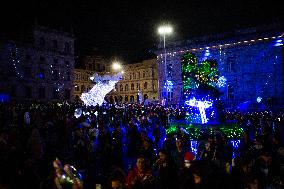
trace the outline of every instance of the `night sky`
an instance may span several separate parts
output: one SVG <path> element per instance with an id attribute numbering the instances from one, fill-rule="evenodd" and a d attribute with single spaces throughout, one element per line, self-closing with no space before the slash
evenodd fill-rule
<path id="1" fill-rule="evenodd" d="M 76 55 L 83 55 L 96 49 L 96 52 L 108 56 L 115 56 L 127 63 L 136 62 L 146 58 L 154 57 L 152 52 L 154 51 L 159 41 L 159 37 L 156 31 L 159 24 L 165 21 L 171 23 L 174 27 L 175 33 L 168 39 L 177 40 L 203 35 L 229 31 L 233 29 L 237 29 L 278 22 L 283 22 L 283 6 L 271 0 L 229 0 L 215 1 L 203 0 L 172 1 L 168 0 L 160 1 L 134 1 L 136 0 L 98 1 L 94 0 L 90 1 L 83 0 L 67 1 L 60 0 L 54 1 L 45 1 L 41 0 L 33 1 L 16 1 L 10 0 L 8 4 L 1 5 L 1 16 L 2 30 L 10 32 L 21 30 L 22 27 L 33 23 L 36 17 L 39 24 L 45 25 L 66 30 L 73 28 L 76 38 Z"/>

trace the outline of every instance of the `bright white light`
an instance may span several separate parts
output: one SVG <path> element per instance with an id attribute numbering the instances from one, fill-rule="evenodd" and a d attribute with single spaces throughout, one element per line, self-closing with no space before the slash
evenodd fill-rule
<path id="1" fill-rule="evenodd" d="M 262 98 L 261 97 L 257 97 L 257 99 L 256 99 L 259 104 L 262 100 Z"/>
<path id="2" fill-rule="evenodd" d="M 173 28 L 171 26 L 167 25 L 162 25 L 164 26 L 160 26 L 158 29 L 158 33 L 162 35 L 171 34 L 173 32 Z"/>
<path id="3" fill-rule="evenodd" d="M 75 110 L 74 115 L 77 119 L 78 118 L 82 115 L 82 110 L 79 108 Z"/>
<path id="4" fill-rule="evenodd" d="M 120 63 L 116 62 L 114 62 L 112 66 L 114 70 L 120 70 L 122 67 Z"/>
<path id="5" fill-rule="evenodd" d="M 208 101 L 204 100 L 206 101 L 200 101 L 195 99 L 195 97 L 191 98 L 190 100 L 186 101 L 185 100 L 185 104 L 190 105 L 188 106 L 193 106 L 198 108 L 200 113 L 202 124 L 204 124 L 208 122 L 207 117 L 206 119 L 206 114 L 205 109 L 206 109 L 212 106 L 212 102 Z"/>
<path id="6" fill-rule="evenodd" d="M 94 106 L 98 105 L 100 106 L 103 104 L 106 94 L 110 92 L 114 87 L 117 82 L 122 78 L 121 73 L 118 73 L 110 77 L 109 75 L 99 76 L 98 74 L 94 74 L 93 77 L 93 81 L 96 82 L 96 83 L 90 91 L 86 93 L 82 93 L 81 97 L 80 98 L 84 103 L 87 106 Z"/>
<path id="7" fill-rule="evenodd" d="M 219 77 L 219 78 L 217 82 L 217 85 L 219 88 L 227 86 L 226 85 L 226 83 L 227 79 L 223 76 Z"/>
<path id="8" fill-rule="evenodd" d="M 173 82 L 169 80 L 166 80 L 165 85 L 164 83 L 164 88 L 169 92 L 171 92 L 173 88 Z"/>

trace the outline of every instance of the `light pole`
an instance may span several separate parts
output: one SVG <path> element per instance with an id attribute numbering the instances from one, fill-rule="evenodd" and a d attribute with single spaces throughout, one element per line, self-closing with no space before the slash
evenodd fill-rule
<path id="1" fill-rule="evenodd" d="M 158 28 L 158 33 L 163 36 L 163 40 L 164 56 L 164 78 L 165 82 L 164 80 L 164 86 L 162 87 L 166 87 L 166 91 L 164 95 L 165 95 L 164 100 L 167 100 L 168 96 L 167 79 L 167 61 L 166 44 L 166 35 L 168 35 L 172 33 L 173 29 L 170 25 L 163 25 Z"/>

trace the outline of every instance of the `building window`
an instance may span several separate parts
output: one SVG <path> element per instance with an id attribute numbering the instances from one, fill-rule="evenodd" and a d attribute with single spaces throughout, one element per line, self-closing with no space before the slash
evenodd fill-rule
<path id="1" fill-rule="evenodd" d="M 136 89 L 139 90 L 140 90 L 140 83 L 137 83 L 136 85 Z"/>
<path id="2" fill-rule="evenodd" d="M 128 91 L 128 84 L 126 84 L 125 87 L 125 91 Z"/>
<path id="3" fill-rule="evenodd" d="M 53 99 L 58 99 L 59 95 L 59 92 L 57 88 L 54 88 L 53 91 Z"/>
<path id="4" fill-rule="evenodd" d="M 27 98 L 31 98 L 31 93 L 32 95 L 31 88 L 27 86 L 25 88 L 25 97 Z"/>
<path id="5" fill-rule="evenodd" d="M 68 69 L 70 66 L 70 62 L 69 61 L 65 61 L 65 65 Z"/>
<path id="6" fill-rule="evenodd" d="M 230 99 L 234 99 L 234 86 L 232 85 L 227 84 L 229 85 L 226 87 L 228 87 L 227 92 L 227 98 Z"/>
<path id="7" fill-rule="evenodd" d="M 80 90 L 79 86 L 76 85 L 75 87 L 75 91 L 79 91 Z"/>
<path id="8" fill-rule="evenodd" d="M 121 83 L 120 87 L 120 91 L 123 91 L 123 85 Z"/>
<path id="9" fill-rule="evenodd" d="M 81 85 L 81 92 L 84 92 L 85 90 L 85 86 L 83 85 Z"/>
<path id="10" fill-rule="evenodd" d="M 115 86 L 115 91 L 118 91 L 118 87 L 116 83 Z"/>
<path id="11" fill-rule="evenodd" d="M 173 70 L 172 64 L 168 64 L 170 65 L 167 65 L 167 75 L 170 79 L 172 76 L 172 68 Z"/>
<path id="12" fill-rule="evenodd" d="M 130 102 L 134 102 L 134 96 L 132 94 L 130 97 Z"/>
<path id="13" fill-rule="evenodd" d="M 58 46 L 58 44 L 57 40 L 53 40 L 52 42 L 53 50 L 57 50 Z"/>
<path id="14" fill-rule="evenodd" d="M 65 89 L 64 94 L 64 96 L 66 100 L 69 99 L 70 99 L 70 90 L 69 89 Z"/>
<path id="15" fill-rule="evenodd" d="M 12 97 L 16 97 L 17 91 L 17 90 L 16 86 L 11 86 L 11 95 Z"/>
<path id="16" fill-rule="evenodd" d="M 167 95 L 168 98 L 168 101 L 173 101 L 173 91 L 167 92 L 168 93 L 168 97 Z"/>
<path id="17" fill-rule="evenodd" d="M 39 98 L 41 99 L 45 98 L 45 88 L 44 87 L 40 87 L 38 93 L 39 91 Z"/>
<path id="18" fill-rule="evenodd" d="M 45 46 L 45 41 L 44 37 L 40 37 L 39 40 L 39 47 L 42 48 Z"/>
<path id="19" fill-rule="evenodd" d="M 66 74 L 66 80 L 69 81 L 71 80 L 71 76 L 69 70 Z"/>
<path id="20" fill-rule="evenodd" d="M 145 82 L 144 85 L 144 90 L 147 90 L 147 84 L 149 83 Z"/>
<path id="21" fill-rule="evenodd" d="M 146 94 L 144 94 L 144 100 L 148 99 L 148 95 Z"/>
<path id="22" fill-rule="evenodd" d="M 27 61 L 31 60 L 31 55 L 30 54 L 26 54 L 25 59 Z"/>
<path id="23" fill-rule="evenodd" d="M 227 61 L 225 65 L 225 71 L 232 72 L 230 71 L 234 71 L 234 64 L 233 59 L 234 61 L 233 57 L 229 57 L 228 56 Z"/>
<path id="24" fill-rule="evenodd" d="M 54 80 L 58 80 L 59 79 L 58 70 L 54 70 L 52 73 L 52 79 Z"/>
<path id="25" fill-rule="evenodd" d="M 45 57 L 42 57 L 41 55 L 40 60 L 42 62 L 46 61 L 45 60 Z"/>
<path id="26" fill-rule="evenodd" d="M 138 79 L 140 79 L 140 72 L 138 72 Z"/>
<path id="27" fill-rule="evenodd" d="M 64 51 L 66 53 L 70 53 L 71 52 L 71 48 L 69 43 L 67 42 L 65 42 Z"/>
<path id="28" fill-rule="evenodd" d="M 130 73 L 130 80 L 132 80 L 132 75 Z"/>
<path id="29" fill-rule="evenodd" d="M 125 95 L 125 102 L 128 102 L 128 97 L 129 96 Z"/>
<path id="30" fill-rule="evenodd" d="M 132 82 L 131 86 L 131 90 L 134 90 L 134 84 Z"/>
<path id="31" fill-rule="evenodd" d="M 144 71 L 143 72 L 143 77 L 144 79 L 146 75 Z"/>
<path id="32" fill-rule="evenodd" d="M 136 75 L 137 74 L 133 73 L 133 79 L 136 79 Z"/>
<path id="33" fill-rule="evenodd" d="M 39 68 L 38 73 L 38 77 L 40 80 L 44 80 L 45 78 L 45 72 L 43 68 Z"/>
<path id="34" fill-rule="evenodd" d="M 31 72 L 31 68 L 29 67 L 25 67 L 24 70 L 24 77 L 27 78 L 31 78 L 32 73 Z"/>

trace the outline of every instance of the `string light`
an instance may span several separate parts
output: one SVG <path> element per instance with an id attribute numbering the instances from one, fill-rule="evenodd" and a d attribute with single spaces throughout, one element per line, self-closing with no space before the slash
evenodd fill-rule
<path id="1" fill-rule="evenodd" d="M 260 42 L 269 40 L 279 39 L 276 41 L 277 46 L 283 45 L 282 41 L 283 40 L 279 38 L 282 38 L 284 34 L 282 34 L 278 36 L 266 37 L 255 39 L 250 40 L 246 40 L 230 43 L 223 44 L 217 45 L 208 46 L 204 48 L 194 48 L 186 50 L 182 50 L 178 51 L 168 52 L 167 55 L 172 56 L 175 54 L 181 54 L 186 52 L 199 51 L 206 49 L 208 49 L 206 50 L 218 48 L 225 47 L 229 47 L 237 45 L 245 44 L 248 45 L 248 44 Z M 157 59 L 161 58 L 165 55 L 163 54 L 161 54 L 157 56 Z M 278 45 L 277 42 L 278 40 L 279 40 Z"/>

